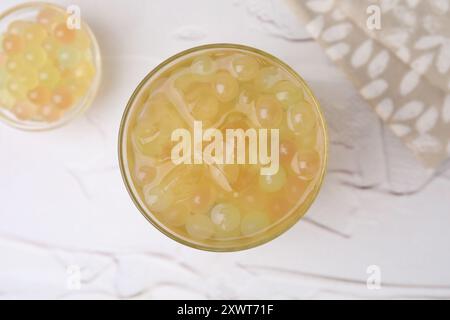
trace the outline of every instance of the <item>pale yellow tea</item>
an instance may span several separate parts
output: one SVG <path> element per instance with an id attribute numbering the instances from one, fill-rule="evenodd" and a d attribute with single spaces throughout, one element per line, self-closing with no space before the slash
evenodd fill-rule
<path id="1" fill-rule="evenodd" d="M 279 60 L 261 51 L 237 45 L 213 45 L 191 49 L 168 60 L 152 72 L 140 85 L 131 99 L 124 116 L 121 129 L 120 154 L 121 166 L 127 186 L 136 204 L 148 219 L 164 233 L 185 244 L 206 250 L 225 251 L 238 250 L 254 246 L 272 239 L 293 225 L 306 211 L 318 192 L 325 171 L 326 155 L 326 135 L 324 122 L 318 105 L 311 92 L 299 76 Z"/>

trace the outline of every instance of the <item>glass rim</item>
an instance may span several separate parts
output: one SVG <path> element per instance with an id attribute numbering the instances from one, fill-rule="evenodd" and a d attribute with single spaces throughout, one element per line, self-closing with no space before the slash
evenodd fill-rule
<path id="1" fill-rule="evenodd" d="M 316 199 L 322 186 L 325 177 L 328 160 L 328 151 L 329 145 L 327 125 L 320 104 L 307 83 L 295 70 L 278 58 L 262 50 L 242 44 L 224 43 L 212 43 L 198 46 L 187 49 L 171 56 L 159 64 L 150 71 L 137 86 L 127 103 L 121 119 L 118 136 L 118 150 L 119 166 L 122 178 L 128 193 L 137 208 L 147 221 L 163 234 L 173 240 L 183 245 L 199 250 L 213 252 L 234 252 L 241 251 L 257 247 L 274 240 L 294 226 L 309 210 L 312 204 Z M 279 64 L 292 76 L 303 85 L 315 104 L 323 132 L 324 136 L 324 152 L 320 175 L 318 181 L 312 190 L 312 196 L 307 199 L 303 204 L 301 213 L 300 207 L 293 211 L 294 219 L 290 220 L 288 225 L 282 228 L 268 237 L 263 237 L 258 241 L 227 247 L 215 247 L 210 245 L 200 244 L 184 239 L 173 232 L 170 232 L 161 226 L 161 223 L 149 215 L 150 210 L 142 207 L 131 187 L 132 181 L 129 181 L 125 167 L 124 150 L 125 127 L 133 105 L 137 97 L 141 92 L 142 88 L 151 80 L 153 76 L 169 64 L 186 55 L 209 49 L 235 49 L 252 52 L 260 55 Z"/>
<path id="2" fill-rule="evenodd" d="M 96 37 L 89 25 L 82 18 L 81 20 L 82 28 L 88 33 L 91 43 L 91 50 L 93 54 L 93 60 L 96 70 L 96 74 L 91 85 L 82 102 L 78 104 L 72 109 L 67 111 L 68 114 L 57 121 L 50 123 L 36 121 L 31 125 L 19 120 L 11 119 L 0 112 L 0 118 L 3 122 L 12 127 L 20 130 L 32 132 L 47 131 L 59 128 L 65 125 L 78 116 L 84 113 L 92 104 L 99 90 L 102 77 L 102 64 L 101 51 Z M 13 6 L 4 11 L 0 12 L 0 23 L 7 17 L 16 12 L 24 9 L 42 7 L 48 7 L 59 11 L 66 12 L 62 6 L 56 4 L 43 1 L 32 1 Z"/>

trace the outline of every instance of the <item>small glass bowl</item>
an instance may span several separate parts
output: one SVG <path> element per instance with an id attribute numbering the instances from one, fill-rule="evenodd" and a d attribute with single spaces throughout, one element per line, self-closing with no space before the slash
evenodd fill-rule
<path id="1" fill-rule="evenodd" d="M 12 126 L 19 129 L 31 131 L 42 131 L 57 128 L 67 123 L 85 111 L 92 103 L 97 93 L 101 80 L 102 68 L 100 50 L 95 35 L 87 24 L 81 19 L 80 28 L 89 38 L 90 44 L 86 49 L 85 54 L 90 54 L 90 60 L 95 70 L 89 85 L 82 96 L 56 120 L 49 121 L 43 120 L 20 119 L 8 108 L 4 105 L 0 95 L 0 119 Z M 30 2 L 13 7 L 0 14 L 0 46 L 3 46 L 3 36 L 12 22 L 19 21 L 36 21 L 38 15 L 43 9 L 53 10 L 56 12 L 67 15 L 66 9 L 53 4 L 42 2 Z M 2 59 L 6 60 L 4 51 L 2 54 L 3 47 L 0 51 L 0 67 Z M 7 90 L 5 85 L 0 82 L 0 94 L 2 94 L 2 90 Z"/>
<path id="2" fill-rule="evenodd" d="M 263 244 L 276 238 L 295 224 L 307 211 L 315 199 L 321 187 L 326 170 L 328 143 L 326 124 L 318 102 L 304 80 L 291 68 L 277 58 L 263 51 L 251 47 L 234 44 L 210 44 L 186 50 L 171 57 L 151 71 L 138 86 L 132 95 L 125 109 L 121 123 L 119 132 L 118 149 L 120 169 L 126 188 L 134 203 L 146 219 L 165 235 L 180 243 L 197 249 L 216 252 L 229 252 L 247 249 Z M 140 187 L 135 180 L 136 175 L 134 170 L 135 164 L 132 133 L 135 127 L 133 123 L 138 116 L 143 114 L 142 106 L 147 104 L 153 92 L 158 93 L 159 80 L 166 79 L 170 75 L 177 72 L 170 69 L 175 66 L 186 67 L 191 58 L 215 53 L 222 50 L 237 54 L 251 54 L 258 60 L 267 60 L 279 67 L 302 88 L 304 93 L 310 97 L 308 101 L 316 113 L 316 126 L 322 152 L 316 174 L 309 187 L 307 196 L 298 197 L 298 204 L 284 217 L 269 227 L 270 232 L 263 232 L 257 235 L 248 237 L 240 236 L 234 241 L 215 239 L 198 241 L 182 234 L 162 223 L 157 214 L 149 209 L 142 191 Z M 163 183 L 164 176 L 161 181 L 156 183 Z"/>

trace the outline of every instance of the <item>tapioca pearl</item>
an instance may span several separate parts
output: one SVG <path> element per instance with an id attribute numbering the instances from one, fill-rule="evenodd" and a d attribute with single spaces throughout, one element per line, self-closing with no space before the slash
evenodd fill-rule
<path id="1" fill-rule="evenodd" d="M 316 177 L 319 173 L 321 163 L 321 159 L 319 153 L 314 150 L 300 150 L 294 157 L 291 164 L 291 168 L 298 178 L 306 181 L 311 180 Z"/>
<path id="2" fill-rule="evenodd" d="M 36 106 L 30 103 L 26 102 L 18 102 L 14 107 L 12 111 L 16 116 L 19 119 L 24 121 L 29 120 L 31 120 L 36 114 L 37 110 Z"/>
<path id="3" fill-rule="evenodd" d="M 34 23 L 25 29 L 23 37 L 27 45 L 41 45 L 44 40 L 47 36 L 47 31 L 42 25 Z"/>
<path id="4" fill-rule="evenodd" d="M 160 214 L 159 215 L 163 223 L 173 227 L 181 227 L 185 225 L 189 217 L 189 210 L 186 205 L 180 204 L 174 204 L 166 210 Z"/>
<path id="5" fill-rule="evenodd" d="M 258 92 L 256 88 L 254 86 L 248 85 L 244 85 L 246 86 L 242 86 L 242 90 L 239 94 L 238 103 L 242 106 L 248 107 L 254 105 L 258 96 Z"/>
<path id="6" fill-rule="evenodd" d="M 55 38 L 56 39 L 60 42 L 65 44 L 69 44 L 75 41 L 77 33 L 75 29 L 69 29 L 66 24 L 67 23 L 59 23 L 55 28 L 53 34 Z"/>
<path id="7" fill-rule="evenodd" d="M 73 68 L 73 73 L 74 77 L 80 79 L 80 78 L 89 80 L 93 78 L 95 76 L 96 72 L 95 66 L 92 63 L 84 61 L 79 64 Z"/>
<path id="8" fill-rule="evenodd" d="M 80 62 L 81 58 L 79 50 L 78 50 L 74 48 L 67 47 L 63 47 L 59 49 L 58 54 L 58 62 L 60 67 L 65 68 L 72 68 L 74 67 Z M 74 73 L 75 75 L 75 70 Z"/>
<path id="9" fill-rule="evenodd" d="M 47 60 L 47 56 L 46 52 L 42 47 L 34 46 L 30 47 L 24 51 L 23 56 L 25 62 L 31 66 L 29 67 L 38 68 L 39 68 L 45 64 Z"/>
<path id="10" fill-rule="evenodd" d="M 204 185 L 202 186 L 198 186 L 193 192 L 191 197 L 191 201 L 190 205 L 192 212 L 197 213 L 204 213 L 208 212 L 213 205 L 216 200 L 216 194 L 214 190 L 210 186 Z"/>
<path id="11" fill-rule="evenodd" d="M 290 106 L 287 113 L 287 122 L 289 129 L 297 134 L 301 135 L 305 135 L 311 132 L 316 125 L 316 115 L 313 109 L 313 106 L 306 101 L 302 100 Z"/>
<path id="12" fill-rule="evenodd" d="M 284 139 L 280 142 L 279 149 L 279 153 L 281 162 L 285 164 L 289 164 L 294 156 L 297 150 L 297 147 L 295 143 L 292 139 Z"/>
<path id="13" fill-rule="evenodd" d="M 25 31 L 31 24 L 31 22 L 27 21 L 20 20 L 16 20 L 16 21 L 11 22 L 8 27 L 7 32 L 9 34 L 19 36 L 23 36 L 25 32 Z"/>
<path id="14" fill-rule="evenodd" d="M 24 61 L 24 59 L 22 55 L 14 55 L 16 56 L 9 57 L 5 63 L 5 67 L 8 73 L 12 75 L 16 75 L 21 73 L 25 71 L 26 69 L 26 65 Z"/>
<path id="15" fill-rule="evenodd" d="M 10 55 L 18 54 L 19 53 L 25 48 L 25 44 L 23 38 L 17 35 L 9 34 L 11 35 L 6 35 L 3 40 L 3 48 L 6 53 Z"/>
<path id="16" fill-rule="evenodd" d="M 27 87 L 23 82 L 16 78 L 10 78 L 7 82 L 7 88 L 9 92 L 17 98 L 21 98 L 25 96 L 27 91 Z"/>
<path id="17" fill-rule="evenodd" d="M 43 8 L 45 9 L 41 10 L 37 16 L 37 22 L 42 25 L 48 30 L 52 30 L 55 26 L 57 24 L 64 22 L 65 18 L 65 14 L 61 12 L 51 8 Z"/>
<path id="18" fill-rule="evenodd" d="M 30 67 L 30 68 L 25 69 L 19 74 L 15 76 L 18 80 L 19 81 L 25 85 L 28 90 L 35 88 L 38 84 L 39 83 L 38 78 L 38 73 L 35 69 Z"/>
<path id="19" fill-rule="evenodd" d="M 58 84 L 61 78 L 61 74 L 57 68 L 50 64 L 47 64 L 38 70 L 38 79 L 40 84 L 52 89 L 53 88 Z"/>
<path id="20" fill-rule="evenodd" d="M 219 111 L 219 103 L 214 95 L 206 95 L 197 99 L 192 108 L 192 113 L 193 117 L 197 120 L 206 121 L 214 119 L 217 115 Z"/>
<path id="21" fill-rule="evenodd" d="M 174 87 L 178 90 L 184 93 L 188 93 L 194 84 L 195 85 L 199 80 L 199 76 L 195 75 L 190 72 L 178 76 L 174 81 Z"/>
<path id="22" fill-rule="evenodd" d="M 259 185 L 261 190 L 265 192 L 271 193 L 276 192 L 282 189 L 286 182 L 287 177 L 286 174 L 285 170 L 281 167 L 279 167 L 279 169 L 277 173 L 273 175 L 260 175 L 259 180 Z"/>
<path id="23" fill-rule="evenodd" d="M 62 110 L 50 104 L 49 104 L 42 106 L 40 110 L 40 114 L 43 120 L 49 122 L 55 122 L 62 118 L 63 112 Z"/>
<path id="24" fill-rule="evenodd" d="M 243 81 L 248 81 L 253 79 L 257 76 L 259 69 L 259 64 L 255 58 L 241 55 L 236 55 L 232 60 L 231 64 L 232 72 L 238 80 Z"/>
<path id="25" fill-rule="evenodd" d="M 35 88 L 28 92 L 28 99 L 35 104 L 39 106 L 41 106 L 45 105 L 49 103 L 51 99 L 52 93 L 50 89 L 44 86 L 39 86 Z"/>
<path id="26" fill-rule="evenodd" d="M 219 101 L 224 102 L 229 102 L 235 98 L 236 98 L 239 92 L 239 87 L 238 82 L 227 72 L 223 71 L 218 73 L 217 74 L 213 82 L 213 86 L 214 92 L 219 100 Z"/>
<path id="27" fill-rule="evenodd" d="M 176 200 L 170 192 L 164 188 L 156 186 L 152 188 L 148 187 L 144 187 L 143 191 L 145 199 L 145 202 L 150 210 L 157 213 L 161 213 L 168 209 L 174 202 Z"/>
<path id="28" fill-rule="evenodd" d="M 278 126 L 281 122 L 283 118 L 283 110 L 281 105 L 273 96 L 267 95 L 263 95 L 257 98 L 255 109 L 257 120 L 262 127 L 268 128 L 272 128 Z"/>
<path id="29" fill-rule="evenodd" d="M 279 70 L 275 67 L 265 67 L 261 69 L 260 69 L 256 78 L 255 79 L 255 85 L 258 89 L 259 90 L 266 92 L 268 92 L 277 82 L 281 80 L 280 74 Z"/>
<path id="30" fill-rule="evenodd" d="M 210 215 L 211 220 L 217 229 L 222 231 L 229 232 L 233 231 L 239 228 L 240 224 L 241 216 L 240 210 L 235 205 L 228 203 L 222 203 L 217 205 L 211 210 Z"/>
<path id="31" fill-rule="evenodd" d="M 202 76 L 206 76 L 211 75 L 216 72 L 217 68 L 216 62 L 210 57 L 208 56 L 201 56 L 194 59 L 190 67 L 191 72 L 194 74 Z"/>
<path id="32" fill-rule="evenodd" d="M 303 88 L 299 87 L 290 81 L 284 80 L 286 81 L 281 81 L 274 85 L 271 91 L 272 91 L 277 100 L 281 103 L 286 107 L 287 107 L 303 99 Z"/>
<path id="33" fill-rule="evenodd" d="M 68 88 L 74 97 L 78 97 L 76 98 L 83 97 L 86 93 L 91 83 L 90 81 L 84 79 L 68 78 L 62 78 L 59 84 Z"/>
<path id="34" fill-rule="evenodd" d="M 66 87 L 59 87 L 53 91 L 51 102 L 56 106 L 62 109 L 66 109 L 72 106 L 74 102 L 74 98 L 70 90 Z"/>
<path id="35" fill-rule="evenodd" d="M 266 212 L 262 211 L 253 211 L 246 214 L 242 217 L 240 227 L 241 231 L 244 236 L 252 236 L 266 229 L 270 226 L 270 220 Z"/>
<path id="36" fill-rule="evenodd" d="M 200 240 L 205 240 L 211 238 L 214 233 L 214 225 L 211 220 L 207 215 L 199 214 L 189 215 L 185 227 L 187 232 L 193 239 Z"/>
<path id="37" fill-rule="evenodd" d="M 306 150 L 310 150 L 314 149 L 317 145 L 318 137 L 318 131 L 316 126 L 309 134 L 296 136 L 296 145 L 297 145 L 299 149 Z"/>
<path id="38" fill-rule="evenodd" d="M 58 55 L 58 50 L 59 52 L 60 45 L 54 38 L 48 37 L 42 41 L 42 47 L 46 52 L 49 58 L 56 59 Z"/>

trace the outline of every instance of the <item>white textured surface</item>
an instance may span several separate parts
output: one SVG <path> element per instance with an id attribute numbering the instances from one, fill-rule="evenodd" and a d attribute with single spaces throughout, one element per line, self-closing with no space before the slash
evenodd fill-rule
<path id="1" fill-rule="evenodd" d="M 400 142 L 389 132 L 340 71 L 327 58 L 282 1 L 254 0 L 228 1 L 81 0 L 58 2 L 62 4 L 80 4 L 83 16 L 96 32 L 103 52 L 105 75 L 100 93 L 93 106 L 86 114 L 62 129 L 43 133 L 25 133 L 0 125 L 0 298 L 349 298 L 450 297 L 450 169 L 443 167 L 436 173 L 426 172 Z M 271 52 L 292 66 L 310 83 L 323 106 L 329 124 L 331 145 L 329 170 L 323 190 L 305 219 L 279 238 L 264 246 L 240 253 L 218 254 L 196 251 L 173 242 L 151 227 L 134 207 L 123 186 L 117 163 L 117 133 L 122 112 L 131 93 L 144 75 L 165 58 L 189 47 L 211 42 L 231 42 L 247 44 Z M 377 264 L 381 269 L 381 290 L 368 290 L 366 268 Z M 71 290 L 66 284 L 71 278 L 67 271 L 70 266 L 81 267 L 81 290 Z M 0 11 L 20 1 L 2 0 Z"/>

